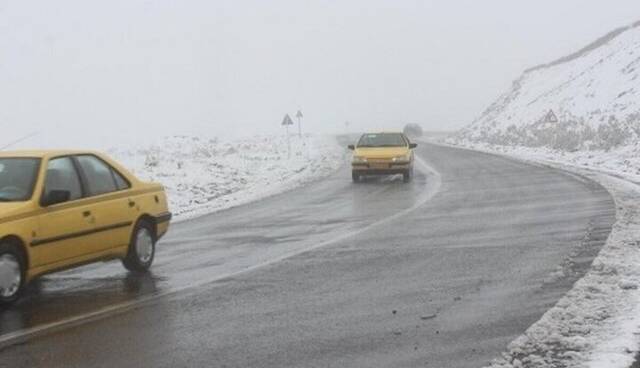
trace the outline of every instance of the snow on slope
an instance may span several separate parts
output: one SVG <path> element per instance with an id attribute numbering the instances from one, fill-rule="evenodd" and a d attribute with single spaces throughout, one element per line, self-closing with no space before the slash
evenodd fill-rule
<path id="1" fill-rule="evenodd" d="M 549 64 L 529 69 L 513 84 L 512 88 L 495 102 L 477 119 L 457 135 L 458 140 L 506 145 L 517 145 L 533 147 L 545 146 L 567 150 L 590 149 L 607 149 L 636 140 L 640 135 L 640 21 L 630 26 L 616 30 L 576 53 Z M 545 117 L 551 109 L 558 116 L 558 122 L 549 122 Z"/>
<path id="2" fill-rule="evenodd" d="M 330 174 L 342 164 L 345 150 L 339 147 L 334 137 L 306 135 L 302 138 L 291 136 L 291 158 L 288 157 L 286 136 L 257 136 L 243 140 L 228 141 L 190 136 L 179 136 L 167 137 L 154 144 L 135 148 L 126 147 L 110 149 L 110 154 L 142 179 L 160 182 L 166 187 L 172 213 L 180 220 L 240 205 L 288 190 Z"/>

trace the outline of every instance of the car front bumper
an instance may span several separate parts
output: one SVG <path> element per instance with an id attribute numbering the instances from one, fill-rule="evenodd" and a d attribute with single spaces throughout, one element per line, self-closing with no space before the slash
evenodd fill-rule
<path id="1" fill-rule="evenodd" d="M 157 236 L 157 240 L 158 240 L 164 236 L 167 232 L 169 227 L 170 222 L 173 216 L 171 212 L 166 212 L 160 214 L 156 216 L 154 216 L 155 225 L 156 225 Z"/>
<path id="2" fill-rule="evenodd" d="M 400 174 L 404 173 L 409 170 L 411 170 L 413 165 L 410 163 L 398 163 L 380 164 L 358 163 L 352 163 L 352 171 L 360 175 L 389 175 Z"/>

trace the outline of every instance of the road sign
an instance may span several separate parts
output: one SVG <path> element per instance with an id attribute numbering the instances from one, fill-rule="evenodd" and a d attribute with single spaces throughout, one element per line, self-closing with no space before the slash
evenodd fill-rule
<path id="1" fill-rule="evenodd" d="M 291 156 L 291 145 L 289 133 L 289 126 L 294 124 L 292 120 L 289 115 L 290 114 L 286 114 L 281 124 L 281 125 L 286 127 L 287 145 L 288 157 L 290 160 Z"/>
<path id="2" fill-rule="evenodd" d="M 296 114 L 296 116 L 298 119 L 303 118 L 303 115 L 301 111 L 299 109 Z"/>
<path id="3" fill-rule="evenodd" d="M 557 123 L 558 121 L 558 119 L 556 115 L 553 111 L 554 110 L 549 110 L 545 118 L 545 121 L 549 123 Z"/>
<path id="4" fill-rule="evenodd" d="M 285 126 L 293 125 L 294 124 L 292 120 L 289 115 L 290 114 L 286 114 L 282 122 L 282 125 Z"/>

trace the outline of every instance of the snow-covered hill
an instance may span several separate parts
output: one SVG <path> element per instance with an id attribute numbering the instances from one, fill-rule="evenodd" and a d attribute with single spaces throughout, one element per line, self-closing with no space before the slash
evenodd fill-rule
<path id="1" fill-rule="evenodd" d="M 239 205 L 287 190 L 330 174 L 342 163 L 345 150 L 339 147 L 334 137 L 309 135 L 302 138 L 291 136 L 291 158 L 288 154 L 286 136 L 257 136 L 245 139 L 230 141 L 189 136 L 179 136 L 167 137 L 154 144 L 133 148 L 129 147 L 115 148 L 108 152 L 142 179 L 160 182 L 166 187 L 172 212 L 179 220 Z"/>
<path id="2" fill-rule="evenodd" d="M 480 142 L 509 146 L 548 147 L 571 151 L 579 150 L 606 149 L 636 142 L 640 136 L 640 21 L 633 25 L 615 30 L 576 53 L 569 55 L 554 62 L 529 69 L 513 83 L 511 89 L 497 100 L 470 125 L 457 135 L 458 141 Z M 547 119 L 548 111 L 553 111 L 558 119 Z"/>

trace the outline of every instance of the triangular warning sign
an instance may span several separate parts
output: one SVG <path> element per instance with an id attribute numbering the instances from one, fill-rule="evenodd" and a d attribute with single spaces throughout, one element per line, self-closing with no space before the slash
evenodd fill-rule
<path id="1" fill-rule="evenodd" d="M 286 114 L 282 122 L 282 124 L 283 126 L 292 125 L 294 124 L 292 120 L 288 114 Z"/>
<path id="2" fill-rule="evenodd" d="M 298 110 L 296 114 L 297 119 L 298 118 L 302 118 L 303 116 L 302 112 L 299 110 Z"/>
<path id="3" fill-rule="evenodd" d="M 554 110 L 549 110 L 549 111 L 545 118 L 545 121 L 549 123 L 557 123 L 558 121 L 558 119 L 556 115 L 553 111 Z"/>

